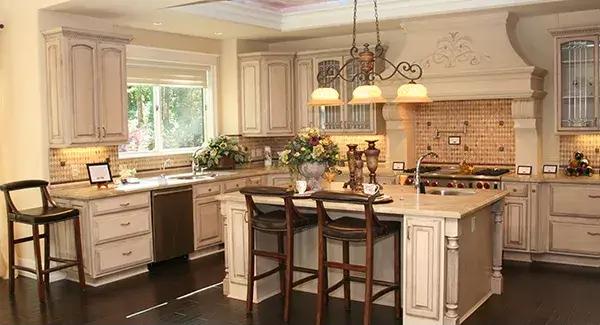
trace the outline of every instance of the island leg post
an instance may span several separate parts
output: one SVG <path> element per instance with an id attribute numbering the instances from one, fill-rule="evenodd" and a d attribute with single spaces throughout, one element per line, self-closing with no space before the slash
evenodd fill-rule
<path id="1" fill-rule="evenodd" d="M 445 233 L 447 266 L 446 275 L 446 295 L 445 302 L 444 325 L 459 325 L 458 305 L 459 283 L 459 227 L 458 220 L 446 220 L 446 235 Z"/>
<path id="2" fill-rule="evenodd" d="M 492 211 L 494 218 L 494 230 L 493 253 L 493 262 L 491 284 L 492 294 L 502 294 L 503 290 L 503 277 L 501 272 L 502 270 L 503 246 L 503 225 L 504 203 L 504 199 L 494 204 Z"/>

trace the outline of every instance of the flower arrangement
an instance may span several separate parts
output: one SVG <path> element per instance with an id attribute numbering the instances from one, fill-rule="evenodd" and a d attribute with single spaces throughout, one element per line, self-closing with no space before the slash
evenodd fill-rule
<path id="1" fill-rule="evenodd" d="M 205 146 L 195 154 L 193 158 L 195 161 L 197 166 L 204 166 L 210 169 L 222 167 L 222 160 L 227 160 L 232 161 L 232 165 L 247 163 L 248 160 L 246 151 L 237 141 L 226 136 L 219 136 L 209 140 Z M 229 166 L 232 168 L 235 166 Z"/>
<path id="2" fill-rule="evenodd" d="M 299 172 L 299 166 L 305 163 L 321 163 L 325 164 L 329 167 L 333 167 L 339 162 L 339 148 L 332 140 L 330 136 L 322 135 L 318 129 L 312 128 L 308 128 L 303 130 L 297 135 L 285 146 L 283 151 L 279 152 L 279 160 L 280 164 L 289 168 L 291 172 L 295 174 Z"/>

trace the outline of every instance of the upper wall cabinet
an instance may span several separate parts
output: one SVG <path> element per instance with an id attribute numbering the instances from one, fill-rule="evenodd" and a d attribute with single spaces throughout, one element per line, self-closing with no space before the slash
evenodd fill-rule
<path id="1" fill-rule="evenodd" d="M 325 50 L 298 53 L 295 65 L 296 73 L 295 87 L 296 91 L 296 103 L 297 125 L 298 129 L 309 127 L 316 127 L 322 129 L 331 134 L 340 133 L 364 133 L 371 134 L 378 133 L 383 128 L 383 120 L 381 110 L 377 109 L 375 105 L 353 105 L 310 107 L 307 103 L 313 90 L 319 86 L 317 76 L 320 71 L 337 71 L 351 58 L 346 50 Z M 343 101 L 347 103 L 352 97 L 352 93 L 355 88 L 361 85 L 361 81 L 347 82 L 338 78 L 330 86 L 338 90 Z M 359 66 L 348 64 L 343 72 L 346 78 L 358 72 Z"/>
<path id="2" fill-rule="evenodd" d="M 240 98 L 242 122 L 242 135 L 247 136 L 290 136 L 294 134 L 293 83 L 293 66 L 294 54 L 286 53 L 273 53 L 264 52 L 260 53 L 252 53 L 240 55 Z"/>
<path id="3" fill-rule="evenodd" d="M 550 30 L 555 39 L 555 98 L 557 118 L 557 131 L 563 133 L 600 132 L 600 114 L 599 87 L 600 63 L 599 54 L 600 26 L 590 28 L 575 28 Z"/>
<path id="4" fill-rule="evenodd" d="M 49 117 L 49 138 L 51 147 L 63 147 L 101 144 L 105 145 L 127 143 L 128 137 L 126 66 L 126 44 L 130 41 L 129 37 L 73 29 L 62 27 L 44 33 L 46 41 L 46 64 L 47 102 Z"/>

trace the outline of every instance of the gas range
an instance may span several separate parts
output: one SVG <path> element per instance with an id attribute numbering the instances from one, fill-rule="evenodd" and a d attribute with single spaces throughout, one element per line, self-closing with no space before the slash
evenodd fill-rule
<path id="1" fill-rule="evenodd" d="M 501 175 L 511 172 L 509 169 L 499 168 L 483 168 L 475 169 L 472 174 L 462 174 L 458 168 L 444 168 L 428 166 L 421 167 L 421 177 L 426 186 L 435 187 L 462 188 L 491 189 L 501 189 Z M 410 185 L 414 184 L 414 176 L 407 176 L 404 185 Z M 405 172 L 414 174 L 414 169 L 409 170 L 405 170 Z"/>

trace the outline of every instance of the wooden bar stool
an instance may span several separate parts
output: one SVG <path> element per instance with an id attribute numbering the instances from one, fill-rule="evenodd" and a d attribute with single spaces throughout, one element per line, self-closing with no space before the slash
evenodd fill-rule
<path id="1" fill-rule="evenodd" d="M 74 209 L 58 207 L 50 196 L 47 187 L 49 182 L 42 180 L 24 180 L 0 185 L 0 190 L 4 192 L 7 209 L 9 261 L 9 293 L 14 296 L 14 288 L 15 270 L 19 270 L 37 274 L 38 292 L 40 302 L 45 303 L 46 299 L 44 288 L 49 289 L 50 273 L 74 266 L 78 268 L 80 287 L 85 289 L 85 278 L 83 265 L 79 219 L 79 211 Z M 50 239 L 49 224 L 65 221 L 73 219 L 77 260 L 73 260 L 50 257 Z M 40 188 L 42 198 L 42 207 L 20 210 L 13 203 L 10 193 L 17 190 Z M 36 269 L 15 265 L 15 245 L 33 240 Z M 16 239 L 14 237 L 14 222 L 27 224 L 32 226 L 32 236 Z M 44 238 L 44 266 L 42 266 L 41 260 L 40 239 Z M 50 261 L 62 264 L 51 268 Z M 40 235 L 39 226 L 43 226 L 44 233 Z"/>
<path id="2" fill-rule="evenodd" d="M 317 203 L 318 227 L 319 237 L 318 244 L 319 266 L 317 310 L 317 320 L 316 324 L 320 325 L 323 321 L 323 311 L 327 304 L 329 294 L 343 286 L 346 310 L 350 310 L 350 282 L 361 282 L 365 284 L 365 291 L 363 325 L 371 324 L 372 308 L 372 302 L 394 290 L 395 300 L 395 313 L 397 318 L 401 318 L 400 289 L 401 291 L 400 267 L 401 222 L 380 221 L 375 214 L 373 208 L 373 203 L 376 197 L 357 193 L 330 191 L 319 191 L 311 196 Z M 394 282 L 383 281 L 373 279 L 374 266 L 373 255 L 375 241 L 391 235 L 394 235 Z M 323 203 L 328 202 L 352 204 L 360 204 L 364 206 L 364 219 L 355 218 L 346 216 L 333 220 L 329 217 Z M 350 242 L 365 242 L 366 250 L 366 265 L 350 264 L 350 254 L 349 246 Z M 327 239 L 342 241 L 343 257 L 343 263 L 327 261 Z M 342 269 L 343 279 L 329 288 L 328 281 L 328 268 Z M 366 273 L 364 278 L 350 275 L 350 271 Z M 373 295 L 373 285 L 386 287 Z"/>
<path id="3" fill-rule="evenodd" d="M 294 233 L 316 226 L 317 222 L 317 215 L 300 213 L 295 206 L 292 199 L 293 193 L 283 188 L 263 186 L 251 186 L 240 189 L 240 193 L 245 195 L 247 208 L 248 236 L 248 256 L 247 313 L 252 314 L 254 282 L 279 272 L 280 280 L 280 289 L 284 297 L 284 319 L 286 323 L 289 319 L 292 288 L 317 278 L 317 270 L 310 269 L 293 265 Z M 255 231 L 270 233 L 276 233 L 278 237 L 278 252 L 270 252 L 255 249 Z M 259 209 L 253 200 L 253 196 L 276 197 L 283 199 L 284 203 L 284 210 L 279 210 L 264 212 Z M 255 276 L 255 256 L 265 257 L 276 260 L 280 263 L 276 268 Z M 293 271 L 312 274 L 297 281 L 293 281 Z"/>

